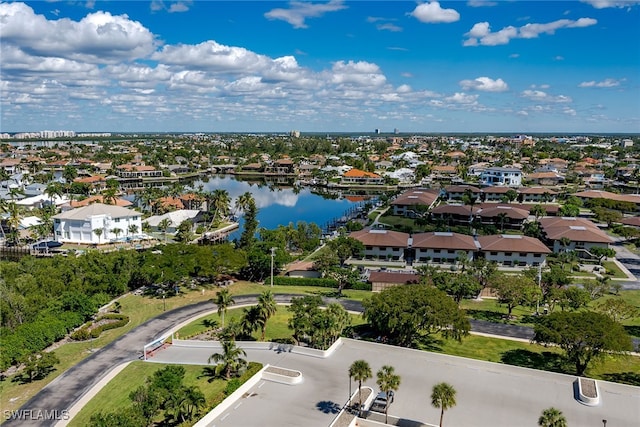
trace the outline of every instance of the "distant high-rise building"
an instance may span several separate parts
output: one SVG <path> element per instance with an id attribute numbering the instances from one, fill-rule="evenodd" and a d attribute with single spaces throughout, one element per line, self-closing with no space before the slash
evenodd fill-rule
<path id="1" fill-rule="evenodd" d="M 374 131 L 375 134 L 380 134 L 381 132 L 379 128 L 376 128 Z"/>
<path id="2" fill-rule="evenodd" d="M 289 132 L 289 134 L 291 137 L 298 138 L 300 137 L 300 131 L 296 130 L 293 130 Z"/>
<path id="3" fill-rule="evenodd" d="M 394 128 L 394 134 L 399 134 L 399 129 L 398 128 Z"/>

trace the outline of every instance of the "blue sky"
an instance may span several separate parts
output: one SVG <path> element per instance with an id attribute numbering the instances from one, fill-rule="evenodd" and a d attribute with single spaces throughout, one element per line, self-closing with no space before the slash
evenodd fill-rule
<path id="1" fill-rule="evenodd" d="M 640 1 L 605 0 L 571 1 L 312 1 L 279 2 L 261 1 L 153 1 L 52 1 L 0 3 L 0 132 L 55 130 L 130 132 L 287 132 L 294 129 L 304 132 L 392 132 L 497 132 L 640 133 Z"/>

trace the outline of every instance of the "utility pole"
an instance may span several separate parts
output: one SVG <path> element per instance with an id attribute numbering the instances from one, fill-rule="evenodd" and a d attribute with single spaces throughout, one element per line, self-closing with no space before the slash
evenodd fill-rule
<path id="1" fill-rule="evenodd" d="M 271 271 L 270 286 L 273 287 L 273 283 L 274 265 L 274 260 L 276 247 L 272 247 L 271 250 Z"/>

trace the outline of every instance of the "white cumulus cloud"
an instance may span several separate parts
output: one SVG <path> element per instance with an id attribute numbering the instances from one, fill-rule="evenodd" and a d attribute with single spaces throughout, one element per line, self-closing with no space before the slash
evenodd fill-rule
<path id="1" fill-rule="evenodd" d="M 496 32 L 492 32 L 488 22 L 481 22 L 474 24 L 470 31 L 465 34 L 466 38 L 463 43 L 464 46 L 475 46 L 479 45 L 490 46 L 503 45 L 507 44 L 513 39 L 527 39 L 536 38 L 541 34 L 546 34 L 553 35 L 558 29 L 569 28 L 581 28 L 595 25 L 598 20 L 590 18 L 581 18 L 577 20 L 562 19 L 548 23 L 530 23 L 520 27 L 508 26 Z"/>
<path id="2" fill-rule="evenodd" d="M 490 92 L 503 92 L 508 90 L 508 86 L 506 82 L 500 78 L 494 80 L 488 77 L 479 77 L 472 80 L 463 80 L 459 82 L 459 83 L 463 90 L 474 90 Z"/>
<path id="3" fill-rule="evenodd" d="M 410 14 L 421 22 L 426 23 L 450 23 L 458 21 L 460 18 L 460 14 L 454 9 L 443 9 L 438 1 L 430 1 L 432 2 L 419 4 Z"/>

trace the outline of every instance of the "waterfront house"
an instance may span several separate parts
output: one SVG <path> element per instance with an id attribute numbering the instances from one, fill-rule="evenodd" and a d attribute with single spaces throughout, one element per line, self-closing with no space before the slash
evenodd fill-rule
<path id="1" fill-rule="evenodd" d="M 129 233 L 134 227 L 139 234 L 142 228 L 141 219 L 141 213 L 134 210 L 118 206 L 99 203 L 94 203 L 89 205 L 64 212 L 52 217 L 54 222 L 54 233 L 56 241 L 64 243 L 98 244 L 117 240 L 122 237 L 134 237 Z M 99 237 L 95 232 L 100 228 Z"/>
<path id="2" fill-rule="evenodd" d="M 349 236 L 361 242 L 365 247 L 363 255 L 365 259 L 374 260 L 391 260 L 395 261 L 404 260 L 404 253 L 408 245 L 409 234 L 395 231 L 379 229 L 364 229 L 351 233 Z"/>
<path id="3" fill-rule="evenodd" d="M 353 168 L 346 172 L 342 176 L 341 183 L 344 185 L 356 184 L 357 185 L 379 185 L 384 183 L 383 177 L 379 175 L 374 173 L 361 170 L 359 169 Z"/>
<path id="4" fill-rule="evenodd" d="M 139 178 L 162 177 L 164 173 L 160 170 L 157 170 L 155 167 L 147 165 L 141 165 L 125 164 L 117 166 L 116 171 L 117 176 L 121 178 Z"/>
<path id="5" fill-rule="evenodd" d="M 432 189 L 413 189 L 404 192 L 395 198 L 390 204 L 393 210 L 393 215 L 409 217 L 414 218 L 423 214 L 428 210 L 431 209 L 438 199 L 440 191 Z"/>

